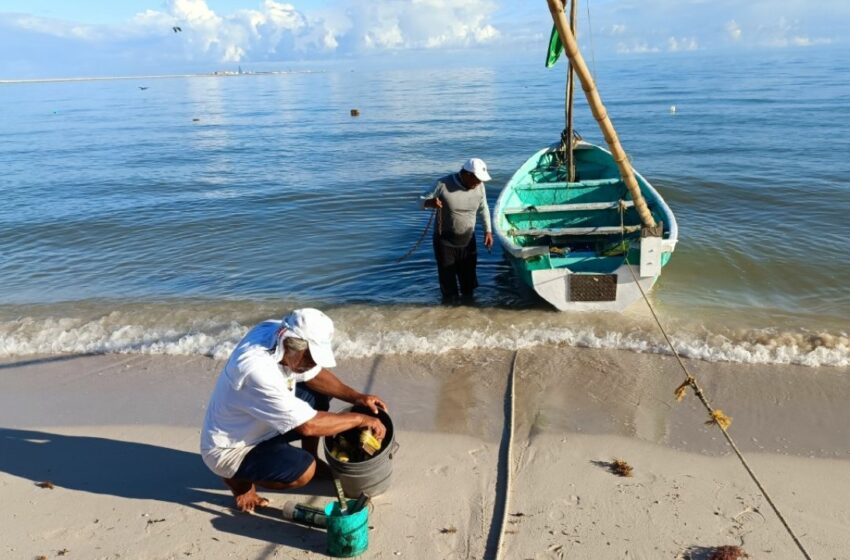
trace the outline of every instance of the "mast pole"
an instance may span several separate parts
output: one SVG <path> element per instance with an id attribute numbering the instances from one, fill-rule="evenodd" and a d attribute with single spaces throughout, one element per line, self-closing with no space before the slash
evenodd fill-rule
<path id="1" fill-rule="evenodd" d="M 580 52 L 576 41 L 567 21 L 562 0 L 547 0 L 551 14 L 570 62 L 581 83 L 593 115 L 598 124 L 607 144 L 618 167 L 622 178 L 631 195 L 636 209 L 643 225 L 649 228 L 656 228 L 656 223 L 641 193 L 632 168 L 627 156 L 620 143 L 617 134 L 602 102 L 594 81 Z"/>
<path id="2" fill-rule="evenodd" d="M 566 118 L 566 131 L 568 182 L 575 182 L 575 168 L 573 144 L 573 112 L 574 90 L 574 75 L 572 62 L 568 61 L 567 65 Z M 577 4 L 578 0 L 571 0 L 570 27 L 574 36 L 576 36 L 576 18 Z"/>

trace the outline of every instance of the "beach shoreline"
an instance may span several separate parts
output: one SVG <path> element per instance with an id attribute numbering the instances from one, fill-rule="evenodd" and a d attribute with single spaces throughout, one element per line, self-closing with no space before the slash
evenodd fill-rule
<path id="1" fill-rule="evenodd" d="M 0 365 L 0 482 L 7 504 L 0 514 L 0 549 L 6 558 L 52 557 L 64 549 L 74 558 L 295 558 L 324 555 L 324 532 L 281 521 L 279 509 L 287 499 L 323 505 L 332 499 L 331 484 L 319 480 L 294 493 L 266 492 L 272 506 L 252 517 L 237 513 L 223 484 L 203 466 L 197 448 L 203 411 L 222 362 L 202 356 L 94 355 L 7 358 Z M 693 558 L 715 545 L 740 545 L 755 558 L 796 558 L 800 554 L 715 427 L 704 425 L 707 415 L 692 395 L 677 405 L 672 393 L 683 377 L 672 357 L 623 351 L 544 346 L 520 351 L 517 359 L 512 483 L 504 541 L 504 558 Z M 483 558 L 494 550 L 504 481 L 505 403 L 512 351 L 453 352 L 436 355 L 388 355 L 342 360 L 336 372 L 351 385 L 387 398 L 401 448 L 393 462 L 394 480 L 389 492 L 375 499 L 367 558 Z M 850 391 L 850 369 L 714 363 L 686 360 L 715 406 L 733 417 L 732 435 L 813 557 L 850 558 L 850 477 L 846 477 L 850 448 L 845 429 L 850 420 L 844 398 Z M 616 457 L 634 466 L 632 478 L 617 478 L 605 465 Z M 35 486 L 49 479 L 54 489 Z"/>

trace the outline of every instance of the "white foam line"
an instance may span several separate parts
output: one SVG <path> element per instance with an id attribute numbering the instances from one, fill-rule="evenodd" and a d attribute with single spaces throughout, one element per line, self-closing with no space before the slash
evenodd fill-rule
<path id="1" fill-rule="evenodd" d="M 89 322 L 75 319 L 63 319 L 36 321 L 29 319 L 0 326 L 0 356 L 7 357 L 39 354 L 106 353 L 182 355 L 202 355 L 225 360 L 247 328 L 234 322 L 209 332 L 198 329 L 182 331 L 174 328 L 151 328 L 131 324 L 109 329 L 103 319 Z M 515 350 L 544 345 L 561 345 L 592 348 L 625 350 L 639 353 L 670 354 L 669 348 L 660 340 L 640 331 L 627 332 L 605 331 L 598 334 L 593 328 L 541 328 L 531 329 L 508 327 L 500 330 L 456 329 L 437 329 L 424 334 L 404 330 L 392 331 L 339 330 L 336 339 L 336 352 L 340 358 L 358 358 L 384 354 L 439 354 L 454 350 L 506 349 Z M 812 366 L 850 366 L 850 342 L 846 336 L 759 333 L 742 336 L 738 341 L 725 336 L 708 334 L 701 336 L 681 333 L 672 340 L 682 356 L 711 362 L 727 362 L 757 364 L 794 364 Z"/>

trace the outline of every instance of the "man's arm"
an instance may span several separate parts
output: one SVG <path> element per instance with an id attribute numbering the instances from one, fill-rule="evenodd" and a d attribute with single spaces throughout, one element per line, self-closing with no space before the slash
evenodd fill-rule
<path id="1" fill-rule="evenodd" d="M 443 183 L 438 181 L 435 186 L 424 193 L 420 198 L 422 208 L 426 208 L 430 209 L 435 208 L 442 208 L 443 203 L 439 196 L 442 194 Z"/>
<path id="2" fill-rule="evenodd" d="M 487 200 L 486 191 L 483 184 L 481 186 L 481 201 L 479 205 L 478 212 L 481 217 L 485 233 L 484 242 L 485 247 L 489 250 L 493 246 L 492 228 L 490 212 Z"/>
<path id="3" fill-rule="evenodd" d="M 317 375 L 304 383 L 311 389 L 327 396 L 339 399 L 352 404 L 362 405 L 367 407 L 375 413 L 377 413 L 379 408 L 386 411 L 387 407 L 383 400 L 376 396 L 362 393 L 345 384 L 341 381 L 329 370 L 323 368 Z"/>
<path id="4" fill-rule="evenodd" d="M 377 439 L 382 440 L 386 434 L 386 429 L 379 419 L 368 415 L 350 412 L 334 413 L 318 411 L 312 419 L 301 424 L 294 429 L 303 436 L 310 437 L 332 436 L 354 428 L 370 428 Z"/>

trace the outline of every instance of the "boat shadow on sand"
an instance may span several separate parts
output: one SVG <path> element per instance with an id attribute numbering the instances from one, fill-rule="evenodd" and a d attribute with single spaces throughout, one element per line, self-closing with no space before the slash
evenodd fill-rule
<path id="1" fill-rule="evenodd" d="M 84 436 L 73 436 L 30 430 L 0 428 L 0 472 L 33 481 L 33 485 L 48 481 L 57 488 L 138 500 L 154 500 L 187 506 L 209 515 L 211 526 L 219 531 L 312 552 L 323 552 L 326 544 L 325 532 L 283 521 L 281 508 L 265 507 L 252 516 L 241 513 L 232 508 L 232 497 L 222 491 L 223 483 L 205 467 L 199 454 L 143 443 Z M 326 480 L 317 480 L 297 492 L 303 494 L 333 496 L 332 484 Z"/>

